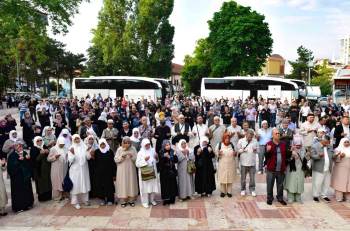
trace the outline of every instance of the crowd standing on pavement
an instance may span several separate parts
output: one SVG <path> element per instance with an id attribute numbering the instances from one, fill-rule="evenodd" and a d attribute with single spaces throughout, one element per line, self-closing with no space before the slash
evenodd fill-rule
<path id="1" fill-rule="evenodd" d="M 35 191 L 39 202 L 54 200 L 60 202 L 68 199 L 76 209 L 80 209 L 82 205 L 89 206 L 91 198 L 99 198 L 101 205 L 111 206 L 118 203 L 122 207 L 135 206 L 139 195 L 143 207 L 157 206 L 156 194 L 160 194 L 164 206 L 180 201 L 190 200 L 195 196 L 210 197 L 215 190 L 220 190 L 220 197 L 232 197 L 235 182 L 240 178 L 240 195 L 244 198 L 248 193 L 253 197 L 257 196 L 255 178 L 257 174 L 266 174 L 267 204 L 271 205 L 274 199 L 273 190 L 275 183 L 277 190 L 276 200 L 283 205 L 296 202 L 301 203 L 304 190 L 304 178 L 312 176 L 312 195 L 315 202 L 329 202 L 329 189 L 334 188 L 337 202 L 350 201 L 350 135 L 349 118 L 350 104 L 335 105 L 330 97 L 327 104 L 319 105 L 303 100 L 284 101 L 249 98 L 243 100 L 239 99 L 222 98 L 211 101 L 198 97 L 184 97 L 180 96 L 168 97 L 162 102 L 144 99 L 126 101 L 126 98 L 104 99 L 100 95 L 82 98 L 45 100 L 23 99 L 18 103 L 20 121 L 16 121 L 10 113 L 0 120 L 0 148 L 1 152 L 0 171 L 0 215 L 6 215 L 5 207 L 8 201 L 2 172 L 6 171 L 10 180 L 12 208 L 13 212 L 21 212 L 32 208 L 34 203 L 32 181 L 34 181 Z M 17 124 L 22 130 L 23 138 L 18 135 Z M 287 201 L 282 195 L 287 191 Z M 249 174 L 249 184 L 245 181 Z"/>

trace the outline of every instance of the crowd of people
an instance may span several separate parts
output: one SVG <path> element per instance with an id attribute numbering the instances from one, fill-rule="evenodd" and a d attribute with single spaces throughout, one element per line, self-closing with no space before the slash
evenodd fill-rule
<path id="1" fill-rule="evenodd" d="M 112 205 L 118 202 L 122 207 L 135 206 L 139 194 L 143 207 L 156 206 L 155 194 L 161 194 L 163 206 L 192 199 L 195 194 L 204 197 L 210 197 L 215 190 L 220 190 L 220 197 L 233 197 L 233 184 L 240 179 L 240 196 L 256 196 L 255 174 L 266 174 L 267 204 L 271 205 L 274 199 L 273 190 L 275 183 L 277 188 L 276 200 L 283 205 L 296 202 L 302 203 L 305 177 L 312 177 L 312 192 L 314 202 L 330 202 L 328 195 L 330 187 L 334 189 L 337 202 L 350 201 L 350 155 L 349 102 L 338 106 L 330 99 L 326 105 L 311 105 L 306 101 L 288 101 L 257 99 L 220 99 L 211 101 L 196 97 L 168 97 L 162 102 L 143 98 L 136 102 L 125 98 L 104 99 L 99 95 L 80 99 L 34 100 L 23 100 L 19 105 L 19 122 L 9 114 L 0 120 L 0 148 L 1 152 L 0 185 L 0 215 L 6 215 L 7 195 L 2 173 L 7 170 L 7 174 L 10 180 L 12 209 L 15 213 L 33 208 L 34 199 L 32 181 L 34 181 L 35 191 L 39 202 L 53 200 L 57 201 L 70 200 L 75 209 L 80 209 L 82 205 L 89 206 L 91 198 L 99 198 L 101 205 Z M 18 126 L 22 131 L 23 137 L 19 137 Z M 285 190 L 287 194 L 287 202 L 283 197 Z M 249 186 L 245 181 L 249 174 Z"/>

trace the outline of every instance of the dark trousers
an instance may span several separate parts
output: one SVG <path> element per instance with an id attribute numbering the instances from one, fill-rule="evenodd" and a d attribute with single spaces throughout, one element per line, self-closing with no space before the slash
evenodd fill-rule
<path id="1" fill-rule="evenodd" d="M 276 181 L 277 187 L 277 195 L 276 197 L 278 201 L 284 200 L 283 199 L 283 186 L 285 175 L 284 173 L 280 172 L 275 172 L 267 171 L 266 174 L 267 193 L 267 201 L 273 201 L 273 189 L 275 181 Z"/>
<path id="2" fill-rule="evenodd" d="M 249 125 L 249 129 L 250 128 L 254 130 L 255 130 L 255 120 L 251 121 L 249 120 L 247 121 Z"/>

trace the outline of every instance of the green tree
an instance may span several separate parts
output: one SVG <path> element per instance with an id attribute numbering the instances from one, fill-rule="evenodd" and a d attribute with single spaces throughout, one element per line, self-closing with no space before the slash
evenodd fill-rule
<path id="1" fill-rule="evenodd" d="M 194 93 L 198 95 L 200 93 L 201 79 L 209 75 L 207 74 L 210 73 L 210 62 L 211 64 L 210 56 L 210 52 L 207 39 L 201 39 L 197 41 L 197 45 L 194 52 L 193 56 L 186 55 L 184 62 L 184 67 L 181 74 L 182 78 L 182 82 L 184 83 L 184 90 L 186 94 Z"/>
<path id="2" fill-rule="evenodd" d="M 250 7 L 244 7 L 239 5 L 234 1 L 224 2 L 219 12 L 214 13 L 213 19 L 208 22 L 210 31 L 209 37 L 199 40 L 194 51 L 193 56 L 186 56 L 184 62 L 185 62 L 182 74 L 182 79 L 187 95 L 191 92 L 198 94 L 200 89 L 201 78 L 206 77 L 219 77 L 237 75 L 254 75 L 258 73 L 266 61 L 266 59 L 271 53 L 273 40 L 272 40 L 268 25 L 265 21 L 265 17 L 255 11 L 252 11 Z"/>
<path id="3" fill-rule="evenodd" d="M 37 80 L 37 70 L 40 65 L 44 63 L 47 58 L 45 48 L 49 40 L 47 35 L 48 21 L 50 21 L 50 27 L 54 33 L 63 33 L 67 32 L 67 28 L 72 24 L 71 18 L 78 10 L 79 5 L 83 0 L 64 0 L 60 1 L 56 0 L 2 0 L 0 3 L 0 57 L 0 76 L 11 76 L 6 78 L 14 83 L 16 72 L 16 66 L 19 65 L 21 79 L 25 79 L 33 84 Z M 6 67 L 10 67 L 10 71 Z"/>
<path id="4" fill-rule="evenodd" d="M 314 76 L 311 81 L 311 84 L 314 85 L 320 86 L 322 95 L 331 95 L 332 93 L 332 76 L 334 75 L 335 71 L 334 69 L 328 66 L 328 63 L 325 59 L 321 65 L 319 65 L 315 66 L 314 75 Z"/>
<path id="5" fill-rule="evenodd" d="M 293 79 L 297 79 L 301 80 L 308 81 L 308 74 L 309 68 L 308 64 L 314 60 L 313 53 L 312 51 L 302 46 L 299 46 L 297 50 L 298 57 L 297 60 L 293 61 L 289 61 L 289 63 L 292 67 L 292 73 L 287 77 Z"/>
<path id="6" fill-rule="evenodd" d="M 156 77 L 168 77 L 171 73 L 171 61 L 173 57 L 174 47 L 172 43 L 175 28 L 171 26 L 168 19 L 173 9 L 173 0 L 105 0 L 104 5 L 99 14 L 99 20 L 97 28 L 94 31 L 93 45 L 89 50 L 88 73 L 94 75 L 136 75 Z"/>
<path id="7" fill-rule="evenodd" d="M 257 75 L 266 61 L 266 58 L 271 54 L 273 41 L 271 35 L 268 24 L 265 20 L 265 16 L 258 13 L 250 8 L 239 5 L 234 1 L 224 2 L 219 12 L 214 13 L 213 19 L 208 22 L 210 31 L 208 39 L 211 47 L 211 54 L 212 58 L 211 67 L 211 76 L 248 75 Z"/>

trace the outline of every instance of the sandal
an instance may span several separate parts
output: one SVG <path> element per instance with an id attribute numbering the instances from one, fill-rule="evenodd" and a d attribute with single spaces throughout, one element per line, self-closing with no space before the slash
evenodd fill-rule
<path id="1" fill-rule="evenodd" d="M 129 202 L 129 204 L 131 207 L 135 207 L 135 203 L 133 202 Z"/>
<path id="2" fill-rule="evenodd" d="M 123 208 L 125 208 L 127 205 L 127 203 L 122 203 L 121 206 Z"/>

